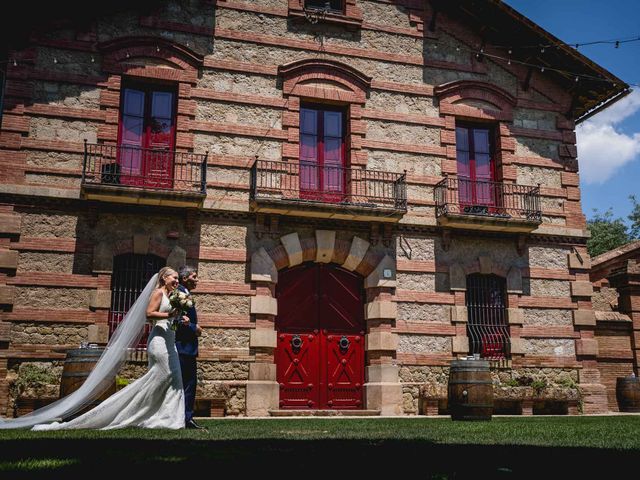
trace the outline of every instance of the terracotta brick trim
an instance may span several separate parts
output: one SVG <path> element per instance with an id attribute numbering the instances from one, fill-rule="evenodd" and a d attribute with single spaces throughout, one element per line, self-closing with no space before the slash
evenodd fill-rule
<path id="1" fill-rule="evenodd" d="M 332 81 L 349 90 L 353 95 L 332 99 L 355 103 L 363 103 L 367 92 L 371 87 L 371 77 L 346 64 L 337 61 L 326 59 L 317 59 L 309 58 L 278 66 L 278 73 L 284 80 L 283 90 L 285 94 L 299 95 L 300 88 L 306 88 L 302 84 L 311 80 Z M 322 93 L 319 98 L 326 98 L 326 93 Z"/>
<path id="2" fill-rule="evenodd" d="M 434 88 L 434 94 L 440 101 L 441 114 L 448 114 L 486 119 L 493 119 L 503 121 L 513 121 L 513 108 L 517 102 L 516 98 L 504 90 L 494 85 L 484 82 L 469 80 L 459 80 L 439 85 Z M 481 101 L 493 105 L 495 109 L 457 105 L 459 101 L 468 99 Z"/>
<path id="3" fill-rule="evenodd" d="M 198 54 L 182 44 L 159 37 L 131 36 L 100 43 L 97 48 L 105 55 L 103 64 L 106 70 L 113 70 L 135 57 L 157 58 L 174 64 L 178 69 L 190 72 L 194 72 L 204 65 L 204 57 Z"/>

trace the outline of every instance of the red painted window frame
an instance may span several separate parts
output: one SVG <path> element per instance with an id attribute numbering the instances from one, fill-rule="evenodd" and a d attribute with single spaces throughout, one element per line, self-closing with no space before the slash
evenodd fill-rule
<path id="1" fill-rule="evenodd" d="M 127 89 L 142 91 L 145 95 L 142 141 L 140 147 L 144 151 L 151 148 L 151 115 L 153 92 L 167 92 L 173 94 L 172 105 L 172 127 L 169 135 L 170 141 L 165 151 L 175 152 L 178 102 L 178 85 L 171 83 L 147 81 L 136 79 L 123 79 L 121 89 L 117 144 L 118 148 L 118 158 L 117 163 L 121 165 L 121 157 L 123 153 L 123 139 L 126 93 Z M 141 168 L 140 176 L 131 176 L 127 181 L 127 176 L 122 173 L 120 175 L 120 183 L 130 184 L 136 186 L 157 186 L 171 188 L 173 181 L 173 154 L 170 154 L 171 158 L 167 173 L 167 178 L 162 178 L 159 182 L 155 180 L 150 181 L 144 159 L 144 153 Z"/>
<path id="2" fill-rule="evenodd" d="M 459 155 L 460 148 L 456 143 L 456 166 L 458 173 L 459 202 L 461 206 L 480 205 L 492 207 L 497 205 L 499 201 L 499 192 L 496 191 L 495 185 L 497 174 L 496 161 L 495 157 L 496 151 L 495 129 L 491 125 L 476 124 L 463 122 L 461 123 L 456 123 L 456 137 L 458 129 L 464 129 L 467 131 L 469 160 L 469 177 L 461 177 L 459 165 L 461 163 Z M 487 131 L 490 169 L 490 180 L 484 179 L 478 180 L 476 174 L 476 161 L 475 157 L 477 153 L 475 146 L 475 140 L 474 131 L 483 130 Z M 477 182 L 483 182 L 481 181 L 490 182 L 488 188 L 490 193 L 490 197 L 488 202 L 480 200 L 478 192 L 479 186 Z M 465 181 L 469 182 L 471 186 L 471 199 L 462 199 L 462 191 Z"/>
<path id="3" fill-rule="evenodd" d="M 308 190 L 302 188 L 302 180 L 300 186 L 300 196 L 304 199 L 317 200 L 327 202 L 340 202 L 346 199 L 347 191 L 347 171 L 348 166 L 347 151 L 347 145 L 349 137 L 348 107 L 344 106 L 309 102 L 303 102 L 300 106 L 300 135 L 302 138 L 302 112 L 304 109 L 313 110 L 320 112 L 339 112 L 342 116 L 342 139 L 340 155 L 341 155 L 341 191 L 325 191 L 324 165 L 324 114 L 318 115 L 318 122 L 316 135 L 318 139 L 316 149 L 318 184 L 317 190 Z M 302 139 L 300 139 L 300 174 L 302 178 L 303 166 L 302 155 Z"/>

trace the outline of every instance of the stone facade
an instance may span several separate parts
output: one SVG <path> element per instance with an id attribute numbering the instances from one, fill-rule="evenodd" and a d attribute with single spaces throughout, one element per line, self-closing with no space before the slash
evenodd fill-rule
<path id="1" fill-rule="evenodd" d="M 0 150 L 4 164 L 17 166 L 0 172 L 0 269 L 0 344 L 8 369 L 0 362 L 0 414 L 11 413 L 20 393 L 12 385 L 44 389 L 54 397 L 61 364 L 60 346 L 74 347 L 83 342 L 107 343 L 116 259 L 126 256 L 177 266 L 188 262 L 198 267 L 201 282 L 196 294 L 203 333 L 198 367 L 202 393 L 224 383 L 227 415 L 267 415 L 280 404 L 276 364 L 278 321 L 278 277 L 296 265 L 332 263 L 360 276 L 364 304 L 363 407 L 389 415 L 424 413 L 424 395 L 440 395 L 447 381 L 449 361 L 469 354 L 467 277 L 474 274 L 501 277 L 506 284 L 504 317 L 508 323 L 510 357 L 492 370 L 496 385 L 509 385 L 523 378 L 559 388 L 583 384 L 587 393 L 601 388 L 596 372 L 590 297 L 584 216 L 580 208 L 573 118 L 565 114 L 573 103 L 570 88 L 554 77 L 537 75 L 527 81 L 515 65 L 470 53 L 481 41 L 472 27 L 459 22 L 451 5 L 431 29 L 424 21 L 436 17 L 429 2 L 347 0 L 344 11 L 312 26 L 305 20 L 298 0 L 220 1 L 216 2 L 169 2 L 143 15 L 131 12 L 101 17 L 82 28 L 47 26 L 33 44 L 10 53 L 21 66 L 8 72 Z M 206 155 L 207 175 L 200 191 L 182 192 L 180 174 L 171 174 L 171 187 L 128 185 L 120 174 L 97 186 L 107 169 L 89 172 L 83 144 L 117 145 L 124 87 L 132 81 L 176 88 L 175 150 Z M 495 137 L 496 180 L 512 186 L 540 187 L 540 222 L 525 228 L 507 215 L 479 219 L 463 228 L 446 226 L 437 207 L 438 183 L 456 176 L 456 126 L 467 122 L 490 126 Z M 345 144 L 346 165 L 359 175 L 396 175 L 397 183 L 380 183 L 397 195 L 406 187 L 406 212 L 400 198 L 329 201 L 301 197 L 298 167 L 301 140 L 300 107 L 307 102 L 341 107 L 348 138 Z M 118 376 L 129 381 L 145 373 L 144 359 L 127 363 Z M 617 297 L 603 285 L 592 300 L 599 307 Z M 260 199 L 252 184 L 271 173 L 273 182 Z M 276 162 L 259 177 L 257 160 Z"/>

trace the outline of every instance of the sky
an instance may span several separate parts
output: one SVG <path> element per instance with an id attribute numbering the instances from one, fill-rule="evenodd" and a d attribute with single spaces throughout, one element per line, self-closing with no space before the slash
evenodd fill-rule
<path id="1" fill-rule="evenodd" d="M 581 123 L 576 130 L 583 210 L 588 219 L 594 216 L 594 208 L 602 212 L 611 207 L 615 218 L 621 218 L 629 225 L 628 216 L 632 208 L 628 195 L 635 195 L 640 202 L 640 87 L 635 87 L 634 92 L 610 107 Z M 505 0 L 506 3 L 561 40 L 571 44 L 600 40 L 614 40 L 632 37 L 640 38 L 640 0 Z M 580 46 L 580 52 L 627 83 L 640 85 L 640 41 L 621 44 L 618 49 L 611 45 Z"/>

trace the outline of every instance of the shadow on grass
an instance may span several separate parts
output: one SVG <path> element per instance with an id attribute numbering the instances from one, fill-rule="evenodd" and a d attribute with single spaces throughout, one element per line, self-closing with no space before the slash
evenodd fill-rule
<path id="1" fill-rule="evenodd" d="M 444 445 L 420 440 L 405 441 L 401 440 L 368 441 L 362 440 L 193 440 L 59 439 L 19 439 L 0 443 L 0 476 L 4 478 L 82 478 L 142 475 L 194 474 L 207 476 L 227 472 L 242 473 L 257 472 L 262 475 L 282 471 L 295 476 L 324 472 L 338 478 L 366 473 L 417 473 L 414 478 L 440 479 L 493 478 L 576 478 L 576 474 L 583 478 L 606 477 L 615 471 L 637 468 L 638 452 L 633 451 L 581 448 L 564 448 L 505 446 Z"/>

